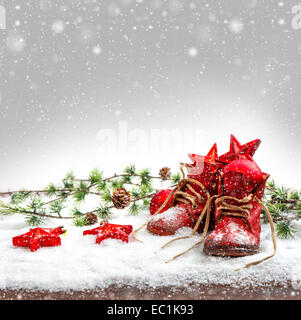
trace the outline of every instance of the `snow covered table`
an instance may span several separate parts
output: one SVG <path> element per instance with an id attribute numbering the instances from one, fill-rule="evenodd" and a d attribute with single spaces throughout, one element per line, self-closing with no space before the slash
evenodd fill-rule
<path id="1" fill-rule="evenodd" d="M 275 257 L 257 266 L 235 272 L 234 269 L 269 254 L 273 251 L 269 225 L 263 225 L 260 253 L 254 256 L 235 258 L 228 258 L 208 256 L 202 250 L 202 246 L 195 248 L 185 255 L 166 265 L 165 261 L 184 250 L 200 238 L 198 234 L 188 239 L 177 241 L 158 253 L 154 252 L 166 242 L 177 236 L 189 233 L 192 229 L 184 228 L 179 230 L 176 236 L 164 237 L 154 236 L 144 229 L 137 234 L 143 243 L 130 239 L 128 244 L 118 240 L 109 239 L 99 244 L 95 244 L 95 236 L 83 236 L 83 231 L 92 227 L 75 227 L 69 219 L 62 222 L 67 231 L 67 236 L 61 236 L 62 246 L 56 247 L 42 248 L 32 253 L 28 248 L 12 247 L 12 237 L 27 232 L 28 228 L 24 222 L 24 217 L 20 215 L 0 216 L 0 299 L 38 299 L 42 298 L 53 299 L 69 298 L 74 299 L 231 299 L 268 298 L 299 299 L 301 286 L 301 222 L 294 223 L 298 231 L 294 240 L 277 240 L 278 251 Z M 138 216 L 131 216 L 121 211 L 117 211 L 109 222 L 120 224 L 131 224 L 136 229 L 150 217 L 147 212 Z M 51 219 L 44 227 L 56 227 L 62 224 L 61 220 Z"/>

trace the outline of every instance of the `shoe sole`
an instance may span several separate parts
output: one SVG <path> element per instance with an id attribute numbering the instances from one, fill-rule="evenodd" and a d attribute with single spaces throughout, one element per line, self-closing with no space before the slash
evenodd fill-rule
<path id="1" fill-rule="evenodd" d="M 148 225 L 147 228 L 148 231 L 153 234 L 161 236 L 167 236 L 174 235 L 176 232 L 176 230 L 170 230 L 162 229 L 154 227 L 152 227 Z"/>
<path id="2" fill-rule="evenodd" d="M 224 256 L 237 257 L 253 255 L 259 252 L 259 247 L 220 247 L 208 248 L 204 247 L 203 251 L 209 255 L 218 256 Z"/>

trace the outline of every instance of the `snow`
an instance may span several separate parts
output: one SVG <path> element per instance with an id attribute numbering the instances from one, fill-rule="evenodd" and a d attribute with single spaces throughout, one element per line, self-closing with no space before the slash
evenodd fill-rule
<path id="1" fill-rule="evenodd" d="M 235 287 L 249 286 L 253 284 L 263 285 L 269 282 L 278 283 L 292 280 L 293 286 L 300 286 L 301 280 L 301 253 L 300 249 L 301 233 L 301 222 L 294 222 L 295 227 L 299 230 L 294 240 L 278 240 L 278 251 L 275 257 L 257 266 L 234 272 L 235 268 L 240 267 L 247 263 L 269 255 L 273 250 L 269 225 L 263 225 L 261 249 L 257 255 L 237 258 L 230 258 L 207 256 L 202 250 L 202 246 L 196 247 L 185 255 L 170 263 L 166 264 L 167 260 L 186 249 L 199 239 L 200 235 L 195 235 L 190 238 L 177 241 L 158 253 L 154 253 L 165 243 L 178 235 L 190 234 L 191 228 L 181 228 L 175 236 L 162 237 L 153 235 L 143 228 L 138 234 L 138 238 L 144 243 L 136 242 L 131 236 L 128 244 L 119 240 L 109 239 L 98 245 L 95 241 L 95 236 L 83 236 L 83 231 L 97 226 L 80 228 L 73 225 L 71 220 L 64 220 L 63 224 L 67 230 L 67 236 L 61 236 L 63 246 L 57 247 L 41 248 L 35 252 L 30 252 L 28 248 L 12 247 L 12 237 L 25 233 L 28 229 L 24 222 L 24 217 L 20 215 L 0 216 L 0 289 L 42 289 L 51 291 L 92 289 L 96 287 L 102 288 L 114 284 L 121 285 L 130 284 L 138 287 L 149 286 L 153 288 L 163 286 L 188 286 L 193 282 L 201 284 L 213 283 L 218 284 L 230 284 Z M 115 212 L 110 222 L 121 224 L 132 224 L 134 229 L 139 227 L 149 219 L 149 214 L 145 212 L 137 216 L 130 216 L 122 210 Z M 54 227 L 62 225 L 62 220 L 51 219 L 43 226 Z"/>
<path id="2" fill-rule="evenodd" d="M 236 223 L 232 221 L 232 222 L 229 223 L 226 229 L 226 231 L 230 233 L 231 232 L 233 238 L 233 242 L 244 244 L 249 244 L 256 245 L 256 238 L 251 235 L 253 234 L 251 234 L 245 230 L 240 228 Z M 222 239 L 223 237 L 224 231 L 220 230 L 217 232 L 215 238 L 217 241 Z"/>
<path id="3" fill-rule="evenodd" d="M 152 222 L 153 221 L 157 221 L 162 219 L 164 222 L 169 223 L 169 222 L 172 223 L 176 218 L 177 220 L 177 216 L 181 214 L 185 209 L 181 207 L 173 207 L 160 214 L 159 214 L 155 216 L 151 217 Z"/>

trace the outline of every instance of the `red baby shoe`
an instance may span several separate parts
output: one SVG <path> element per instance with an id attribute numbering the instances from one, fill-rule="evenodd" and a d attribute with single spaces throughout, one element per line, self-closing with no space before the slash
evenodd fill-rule
<path id="1" fill-rule="evenodd" d="M 250 160 L 239 159 L 233 161 L 224 168 L 222 180 L 219 186 L 219 191 L 220 197 L 216 199 L 215 218 L 215 229 L 206 239 L 204 245 L 204 251 L 210 255 L 235 256 L 243 256 L 252 255 L 258 252 L 260 243 L 260 238 L 261 226 L 260 221 L 261 205 L 257 200 L 262 198 L 267 180 L 269 175 L 262 172 L 255 162 Z"/>
<path id="2" fill-rule="evenodd" d="M 173 235 L 179 229 L 183 227 L 189 227 L 193 228 L 196 224 L 200 215 L 203 211 L 209 198 L 213 195 L 217 193 L 218 181 L 218 170 L 222 165 L 214 161 L 217 156 L 217 147 L 215 143 L 206 156 L 201 156 L 193 154 L 188 155 L 193 160 L 193 164 L 181 164 L 188 169 L 188 177 L 181 180 L 176 189 L 172 198 L 168 200 L 169 206 L 165 205 L 164 212 L 159 215 L 152 218 L 147 225 L 147 229 L 152 233 L 159 235 Z M 157 199 L 160 199 L 159 195 L 155 195 L 151 202 L 151 215 L 154 207 L 159 210 L 161 205 L 165 204 L 160 202 L 155 205 Z M 211 214 L 209 229 L 214 228 L 214 214 Z M 205 223 L 201 221 L 198 228 L 199 233 L 203 231 Z M 214 213 L 214 202 L 212 208 Z"/>

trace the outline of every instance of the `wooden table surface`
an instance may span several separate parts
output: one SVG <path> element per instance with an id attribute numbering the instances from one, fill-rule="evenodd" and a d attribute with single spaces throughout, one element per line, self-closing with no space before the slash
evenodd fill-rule
<path id="1" fill-rule="evenodd" d="M 100 289 L 77 291 L 63 291 L 57 292 L 41 291 L 37 290 L 33 291 L 23 290 L 0 290 L 0 299 L 3 300 L 276 300 L 301 300 L 301 291 L 294 289 L 290 283 L 275 284 L 271 283 L 267 283 L 263 286 L 240 287 L 240 288 L 222 285 L 216 285 L 212 284 L 206 285 L 191 284 L 185 288 L 171 287 L 163 287 L 155 289 L 148 287 L 142 289 L 132 286 L 111 286 L 104 289 Z"/>

